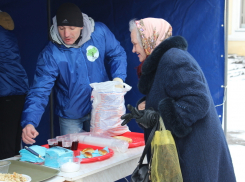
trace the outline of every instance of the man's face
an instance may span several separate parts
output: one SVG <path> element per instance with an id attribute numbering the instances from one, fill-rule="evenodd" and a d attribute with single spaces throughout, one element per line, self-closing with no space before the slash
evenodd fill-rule
<path id="1" fill-rule="evenodd" d="M 58 30 L 60 35 L 62 39 L 65 44 L 70 45 L 74 44 L 74 42 L 78 39 L 79 35 L 80 37 L 81 29 L 83 29 L 83 27 L 67 26 L 58 26 Z"/>
<path id="2" fill-rule="evenodd" d="M 132 52 L 137 54 L 139 58 L 140 63 L 141 62 L 145 60 L 147 56 L 144 50 L 141 46 L 137 38 L 137 29 L 133 29 L 131 32 L 131 41 L 133 45 L 133 47 Z"/>

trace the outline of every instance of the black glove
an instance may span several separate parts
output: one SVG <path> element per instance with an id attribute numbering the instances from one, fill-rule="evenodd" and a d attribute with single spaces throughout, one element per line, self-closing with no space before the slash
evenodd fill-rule
<path id="1" fill-rule="evenodd" d="M 122 126 L 126 124 L 132 119 L 136 119 L 136 122 L 141 125 L 145 128 L 150 128 L 154 126 L 159 120 L 159 114 L 151 108 L 150 108 L 146 110 L 139 110 L 130 105 L 127 106 L 127 107 L 130 112 L 131 110 L 131 113 L 123 114 L 125 115 L 121 116 L 121 119 L 124 119 L 123 123 L 121 124 Z"/>
<path id="2" fill-rule="evenodd" d="M 132 113 L 128 113 L 121 116 L 121 119 L 125 119 L 124 120 L 121 124 L 122 126 L 126 124 L 133 119 L 138 119 L 142 117 L 143 116 L 143 112 L 141 111 L 140 111 L 129 104 L 127 106 L 128 110 Z"/>

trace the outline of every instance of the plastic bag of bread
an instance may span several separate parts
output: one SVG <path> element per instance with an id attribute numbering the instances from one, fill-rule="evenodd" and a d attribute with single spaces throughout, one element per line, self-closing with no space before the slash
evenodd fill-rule
<path id="1" fill-rule="evenodd" d="M 121 126 L 122 121 L 120 117 L 126 112 L 124 97 L 124 96 L 131 88 L 130 86 L 124 83 L 119 82 L 115 81 L 106 81 L 108 82 L 94 83 L 90 84 L 90 85 L 93 89 L 91 97 L 92 102 L 91 121 L 90 129 L 92 133 L 99 134 L 101 134 L 109 136 L 113 136 L 122 134 L 129 131 L 128 127 L 127 125 Z M 119 88 L 114 86 L 122 84 L 124 88 Z"/>

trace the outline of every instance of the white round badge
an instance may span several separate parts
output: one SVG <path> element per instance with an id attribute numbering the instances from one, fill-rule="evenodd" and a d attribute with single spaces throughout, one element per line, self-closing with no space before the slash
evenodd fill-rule
<path id="1" fill-rule="evenodd" d="M 87 59 L 92 62 L 94 62 L 99 56 L 99 50 L 94 46 L 91 45 L 86 48 L 87 51 L 86 56 L 87 54 Z"/>

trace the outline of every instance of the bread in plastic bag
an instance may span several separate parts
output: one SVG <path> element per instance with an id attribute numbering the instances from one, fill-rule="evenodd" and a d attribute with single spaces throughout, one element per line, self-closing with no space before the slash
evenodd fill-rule
<path id="1" fill-rule="evenodd" d="M 99 134 L 103 134 L 109 136 L 113 136 L 122 134 L 129 131 L 128 127 L 127 125 L 121 126 L 122 121 L 120 117 L 126 112 L 124 96 L 131 88 L 130 86 L 124 83 L 115 81 L 106 81 L 108 82 L 94 83 L 90 84 L 90 85 L 93 89 L 91 96 L 92 104 L 90 131 L 93 133 Z M 123 88 L 114 87 L 117 85 L 123 85 Z"/>

